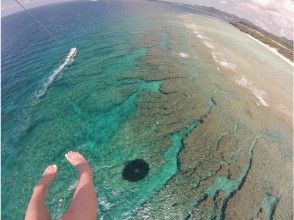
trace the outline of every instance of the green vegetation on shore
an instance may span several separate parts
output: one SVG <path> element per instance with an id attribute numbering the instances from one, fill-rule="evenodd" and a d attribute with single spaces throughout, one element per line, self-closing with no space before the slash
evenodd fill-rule
<path id="1" fill-rule="evenodd" d="M 293 41 L 291 41 L 281 37 L 279 37 L 266 31 L 259 27 L 241 21 L 238 21 L 234 22 L 230 22 L 230 23 L 241 31 L 245 33 L 250 35 L 260 41 L 268 45 L 273 48 L 276 48 L 279 53 L 285 57 L 293 61 Z"/>
<path id="2" fill-rule="evenodd" d="M 221 11 L 212 7 L 204 6 L 203 5 L 176 3 L 159 0 L 152 0 L 166 3 L 182 7 L 190 9 L 207 14 L 213 17 L 219 18 L 228 22 L 237 28 L 241 31 L 249 35 L 273 48 L 277 49 L 278 52 L 285 57 L 293 62 L 293 41 L 285 38 L 277 36 L 267 31 L 247 20 L 239 17 L 235 15 Z"/>

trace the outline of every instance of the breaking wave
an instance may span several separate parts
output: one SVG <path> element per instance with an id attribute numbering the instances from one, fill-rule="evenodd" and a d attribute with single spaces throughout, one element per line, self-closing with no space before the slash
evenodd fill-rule
<path id="1" fill-rule="evenodd" d="M 207 47 L 211 49 L 215 49 L 214 48 L 208 41 L 204 41 L 203 44 Z"/>
<path id="2" fill-rule="evenodd" d="M 56 78 L 64 69 L 64 68 L 72 63 L 77 53 L 77 48 L 71 48 L 64 61 L 61 65 L 59 65 L 47 79 L 43 84 L 42 89 L 40 89 L 36 95 L 36 96 L 38 99 L 42 97 L 46 92 L 48 88 Z"/>
<path id="3" fill-rule="evenodd" d="M 212 56 L 215 62 L 216 63 L 217 63 L 226 68 L 230 68 L 230 69 L 234 70 L 238 67 L 235 64 L 228 62 L 225 58 L 221 56 L 221 54 L 216 52 L 212 52 Z"/>
<path id="4" fill-rule="evenodd" d="M 236 65 L 230 62 L 220 53 L 214 50 L 215 49 L 213 45 L 211 44 L 210 40 L 203 32 L 199 31 L 196 25 L 189 23 L 186 21 L 187 19 L 186 17 L 182 16 L 185 22 L 184 23 L 185 27 L 190 30 L 196 35 L 198 39 L 200 39 L 203 45 L 204 45 L 211 50 L 212 50 L 212 56 L 215 63 L 220 65 L 225 68 L 234 70 L 238 67 Z M 217 67 L 217 68 L 219 72 L 219 67 Z"/>
<path id="5" fill-rule="evenodd" d="M 260 89 L 252 84 L 253 83 L 249 81 L 244 77 L 246 76 L 242 76 L 241 79 L 236 80 L 236 84 L 245 88 L 249 89 L 250 93 L 257 98 L 257 102 L 255 103 L 259 106 L 261 105 L 265 106 L 269 106 L 265 99 L 267 99 L 267 93 L 261 89 Z"/>
<path id="6" fill-rule="evenodd" d="M 178 54 L 180 55 L 178 56 L 184 57 L 182 58 L 186 58 L 190 55 L 189 54 L 182 52 Z"/>

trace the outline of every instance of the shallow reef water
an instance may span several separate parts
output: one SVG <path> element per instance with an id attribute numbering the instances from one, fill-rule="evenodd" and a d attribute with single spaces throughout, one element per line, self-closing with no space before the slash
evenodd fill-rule
<path id="1" fill-rule="evenodd" d="M 75 170 L 63 157 L 69 150 L 79 151 L 86 157 L 93 169 L 99 207 L 98 219 L 290 219 L 293 215 L 292 202 L 292 145 L 293 76 L 291 66 L 252 39 L 229 24 L 205 14 L 169 4 L 143 0 L 138 2 L 130 0 L 110 1 L 97 1 L 60 3 L 30 10 L 56 37 L 50 37 L 23 12 L 4 17 L 2 21 L 2 161 L 2 207 L 1 218 L 6 219 L 19 219 L 23 217 L 34 185 L 47 165 L 54 163 L 59 167 L 56 179 L 50 188 L 46 202 L 53 219 L 57 218 L 67 209 L 75 188 L 78 176 Z M 77 48 L 76 54 L 68 60 L 71 48 Z"/>

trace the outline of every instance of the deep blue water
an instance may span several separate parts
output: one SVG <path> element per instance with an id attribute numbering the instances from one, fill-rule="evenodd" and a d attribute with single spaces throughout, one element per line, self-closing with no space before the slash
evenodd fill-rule
<path id="1" fill-rule="evenodd" d="M 164 80 L 143 80 L 150 75 L 161 76 L 166 72 L 164 64 L 142 64 L 144 57 L 153 55 L 149 51 L 157 47 L 159 58 L 169 51 L 169 35 L 153 15 L 164 12 L 165 8 L 157 9 L 152 2 L 125 2 L 101 1 L 97 2 L 71 2 L 32 9 L 32 13 L 40 20 L 53 35 L 46 33 L 30 16 L 23 12 L 2 18 L 2 169 L 2 219 L 20 219 L 24 214 L 32 188 L 46 166 L 51 163 L 55 163 L 60 167 L 56 181 L 50 190 L 47 203 L 50 211 L 55 218 L 64 212 L 72 195 L 77 177 L 74 170 L 68 165 L 63 156 L 69 150 L 77 150 L 84 154 L 94 169 L 100 211 L 99 218 L 113 219 L 128 218 L 176 173 L 176 162 L 169 160 L 175 159 L 183 137 L 188 131 L 179 131 L 179 134 L 171 134 L 171 140 L 175 139 L 169 151 L 164 155 L 164 147 L 157 146 L 149 127 L 141 127 L 134 122 L 130 122 L 131 118 L 138 117 L 138 101 L 149 94 L 157 93 Z M 121 173 L 124 165 L 128 160 L 141 158 L 149 162 L 150 170 L 148 177 L 138 183 L 131 183 L 122 179 Z M 65 61 L 70 49 L 77 48 L 77 54 L 71 62 L 60 71 L 56 71 Z M 134 128 L 151 136 L 148 140 L 138 140 Z M 157 158 L 153 158 L 152 153 L 160 153 Z M 161 160 L 167 160 L 167 164 L 162 164 Z M 159 37 L 154 38 L 153 32 Z M 156 146 L 158 150 L 152 150 Z"/>
<path id="2" fill-rule="evenodd" d="M 54 163 L 59 167 L 57 176 L 49 191 L 46 203 L 53 218 L 57 218 L 66 211 L 74 192 L 78 176 L 75 170 L 63 157 L 70 150 L 79 151 L 86 157 L 93 169 L 99 207 L 98 219 L 224 219 L 270 218 L 275 215 L 284 220 L 292 213 L 293 194 L 292 169 L 292 135 L 289 115 L 292 99 L 288 97 L 292 76 L 290 66 L 231 25 L 202 13 L 163 3 L 141 0 L 63 2 L 30 10 L 52 34 L 47 33 L 26 13 L 22 12 L 2 18 L 2 63 L 1 94 L 2 118 L 1 162 L 2 219 L 23 219 L 34 186 L 47 166 Z M 135 159 L 144 160 L 148 166 L 148 174 L 136 183 L 123 178 L 123 169 Z M 264 96 L 270 106 L 262 106 L 258 95 Z"/>

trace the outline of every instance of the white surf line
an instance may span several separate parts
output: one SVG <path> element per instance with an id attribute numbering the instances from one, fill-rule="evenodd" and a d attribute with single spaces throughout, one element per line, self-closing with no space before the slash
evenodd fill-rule
<path id="1" fill-rule="evenodd" d="M 238 67 L 234 64 L 229 62 L 224 58 L 220 56 L 222 56 L 221 53 L 220 53 L 213 51 L 212 50 L 212 55 L 213 59 L 215 62 L 215 63 L 219 64 L 223 67 L 225 68 L 229 68 L 233 70 L 234 70 Z"/>
<path id="2" fill-rule="evenodd" d="M 211 43 L 207 41 L 203 41 L 203 44 L 210 49 L 214 49 L 214 48 Z"/>
<path id="3" fill-rule="evenodd" d="M 41 90 L 40 89 L 36 96 L 38 99 L 44 95 L 46 93 L 47 89 L 58 75 L 62 72 L 64 68 L 72 63 L 77 53 L 77 48 L 71 48 L 70 51 L 62 64 L 58 66 L 58 68 L 53 71 L 53 72 L 47 79 L 44 83 Z"/>
<path id="4" fill-rule="evenodd" d="M 210 41 L 210 40 L 203 32 L 199 31 L 197 26 L 193 24 L 186 22 L 184 22 L 184 26 L 188 29 L 192 31 L 196 36 L 196 37 L 200 39 L 203 45 L 204 45 L 211 50 L 212 50 L 212 56 L 214 61 L 217 65 L 221 65 L 224 68 L 229 69 L 236 70 L 237 66 L 235 64 L 228 62 L 228 60 L 220 53 L 215 51 L 214 48 L 214 47 Z M 179 55 L 185 58 L 188 57 L 183 53 L 182 53 Z M 217 67 L 217 70 L 220 71 L 220 69 L 221 68 Z M 186 20 L 185 17 L 184 20 Z"/>
<path id="5" fill-rule="evenodd" d="M 276 55 L 282 59 L 286 62 L 293 67 L 294 67 L 294 63 L 290 60 L 279 53 L 276 48 L 271 47 L 255 38 L 248 34 L 245 34 L 249 37 L 254 40 L 258 43 L 266 48 Z"/>
<path id="6" fill-rule="evenodd" d="M 269 106 L 267 102 L 263 99 L 268 99 L 268 95 L 267 94 L 264 90 L 260 89 L 252 84 L 252 82 L 248 81 L 244 75 L 242 75 L 241 78 L 236 80 L 236 84 L 240 86 L 248 89 L 251 94 L 257 98 L 258 102 L 255 103 L 259 106 L 261 105 L 267 107 Z"/>
<path id="7" fill-rule="evenodd" d="M 235 64 L 228 62 L 226 58 L 223 57 L 223 55 L 221 55 L 221 53 L 214 51 L 214 47 L 209 40 L 209 39 L 203 32 L 199 31 L 196 25 L 189 23 L 185 22 L 184 24 L 186 28 L 192 30 L 195 35 L 200 39 L 203 45 L 212 50 L 212 55 L 214 60 L 216 64 L 220 64 L 222 67 L 227 68 L 234 70 L 238 67 Z M 182 52 L 182 55 L 179 56 L 186 57 Z M 218 70 L 219 71 L 220 71 L 219 67 Z M 183 55 L 185 56 L 182 56 Z"/>

